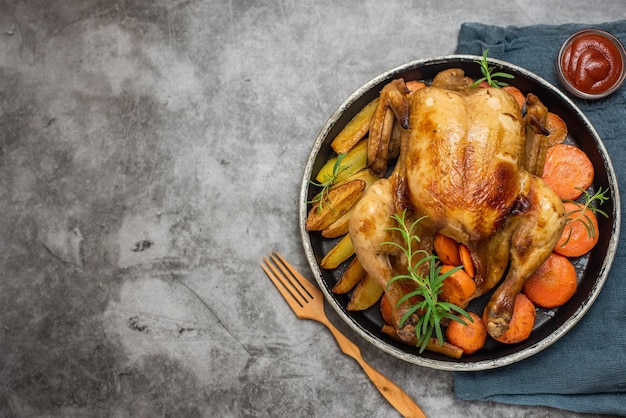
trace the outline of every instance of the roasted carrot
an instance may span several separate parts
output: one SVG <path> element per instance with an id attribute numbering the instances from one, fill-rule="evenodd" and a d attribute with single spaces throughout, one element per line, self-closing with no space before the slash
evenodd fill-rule
<path id="1" fill-rule="evenodd" d="M 426 85 L 424 82 L 420 81 L 414 81 L 408 81 L 405 83 L 407 88 L 408 88 L 411 93 L 422 88 L 426 87 Z"/>
<path id="2" fill-rule="evenodd" d="M 473 279 L 463 270 L 457 270 L 443 280 L 441 291 L 439 295 L 439 300 L 447 301 L 461 307 L 465 307 L 476 291 L 476 285 Z M 440 272 L 442 274 L 454 268 L 452 265 L 442 265 Z"/>
<path id="3" fill-rule="evenodd" d="M 513 313 L 509 325 L 509 329 L 499 337 L 494 339 L 502 343 L 508 344 L 512 344 L 520 342 L 528 338 L 533 329 L 536 316 L 535 306 L 522 292 L 515 297 Z M 483 315 L 483 321 L 485 321 L 486 309 Z"/>
<path id="4" fill-rule="evenodd" d="M 568 133 L 567 127 L 565 123 L 562 118 L 556 114 L 552 112 L 548 112 L 546 124 L 546 128 L 549 132 L 548 139 L 548 144 L 553 145 L 564 142 L 567 137 Z"/>
<path id="5" fill-rule="evenodd" d="M 537 306 L 545 308 L 552 308 L 560 306 L 567 302 L 575 293 L 577 289 L 577 276 L 575 268 L 568 258 L 553 252 L 549 257 L 526 281 L 523 287 L 524 294 Z"/>
<path id="6" fill-rule="evenodd" d="M 465 271 L 471 278 L 475 278 L 475 270 L 469 249 L 466 245 L 460 243 L 459 248 L 459 252 L 461 263 Z"/>
<path id="7" fill-rule="evenodd" d="M 486 341 L 487 334 L 487 330 L 482 318 L 473 312 L 468 312 L 473 321 L 471 322 L 466 318 L 461 318 L 465 324 L 452 320 L 448 326 L 446 332 L 446 340 L 450 343 L 461 348 L 466 355 L 472 354 L 483 347 Z"/>
<path id="8" fill-rule="evenodd" d="M 524 105 L 526 100 L 524 95 L 517 87 L 511 86 L 505 86 L 501 89 L 508 92 L 515 98 L 519 105 L 520 109 L 522 109 Z"/>
<path id="9" fill-rule="evenodd" d="M 583 212 L 584 206 L 578 203 L 570 202 L 565 202 L 564 205 L 567 216 L 567 221 L 559 241 L 555 247 L 554 252 L 567 257 L 578 257 L 583 255 L 590 251 L 597 243 L 599 239 L 599 234 L 597 218 L 593 212 L 587 207 Z"/>
<path id="10" fill-rule="evenodd" d="M 379 307 L 383 321 L 387 324 L 392 325 L 393 323 L 391 308 L 391 304 L 385 294 L 383 294 L 382 298 L 381 296 Z"/>
<path id="11" fill-rule="evenodd" d="M 582 193 L 586 189 L 592 184 L 594 174 L 593 164 L 585 153 L 580 149 L 572 145 L 566 144 L 557 144 L 548 148 L 542 178 L 551 189 L 562 199 L 576 200 Z"/>
<path id="12" fill-rule="evenodd" d="M 455 266 L 461 265 L 461 261 L 459 253 L 459 244 L 453 239 L 444 235 L 437 233 L 434 238 L 433 246 L 436 254 L 439 258 L 443 264 Z"/>

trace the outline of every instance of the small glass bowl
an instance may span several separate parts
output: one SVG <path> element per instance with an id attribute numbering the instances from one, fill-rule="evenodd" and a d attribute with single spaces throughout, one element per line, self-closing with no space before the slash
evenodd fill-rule
<path id="1" fill-rule="evenodd" d="M 591 100 L 601 99 L 610 95 L 620 88 L 626 78 L 626 52 L 622 43 L 615 36 L 608 32 L 597 29 L 586 29 L 577 32 L 570 36 L 562 45 L 559 52 L 556 65 L 558 78 L 562 85 L 572 94 L 580 98 Z M 614 45 L 621 55 L 622 69 L 621 74 L 613 85 L 603 92 L 592 94 L 580 90 L 567 79 L 562 68 L 562 58 L 567 48 L 575 41 L 586 35 L 599 35 Z"/>

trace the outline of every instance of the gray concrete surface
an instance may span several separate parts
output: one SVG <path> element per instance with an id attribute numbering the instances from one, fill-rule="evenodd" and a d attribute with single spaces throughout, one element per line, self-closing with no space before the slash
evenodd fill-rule
<path id="1" fill-rule="evenodd" d="M 586 0 L 515 0 L 414 2 L 344 1 L 97 1 L 0 1 L 0 359 L 0 416 L 13 417 L 310 417 L 388 417 L 397 415 L 364 376 L 356 363 L 341 353 L 328 331 L 315 322 L 297 320 L 258 266 L 262 256 L 277 248 L 300 269 L 307 272 L 297 224 L 297 200 L 303 167 L 316 134 L 336 107 L 358 87 L 381 72 L 414 59 L 453 52 L 460 23 L 467 21 L 519 26 L 540 23 L 599 22 L 626 18 L 626 9 L 620 0 L 592 4 Z M 568 417 L 576 415 L 552 409 L 454 400 L 451 374 L 410 365 L 372 348 L 329 312 L 330 319 L 361 346 L 364 356 L 417 400 L 430 417 Z"/>

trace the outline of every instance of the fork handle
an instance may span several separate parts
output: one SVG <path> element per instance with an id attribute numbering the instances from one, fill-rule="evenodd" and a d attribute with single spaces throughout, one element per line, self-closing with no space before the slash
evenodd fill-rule
<path id="1" fill-rule="evenodd" d="M 417 404 L 398 386 L 389 379 L 367 363 L 363 358 L 360 349 L 349 339 L 343 334 L 325 317 L 326 321 L 319 321 L 325 324 L 333 334 L 341 349 L 345 354 L 355 359 L 361 366 L 367 375 L 387 401 L 401 414 L 405 417 L 426 418 L 426 416 Z"/>

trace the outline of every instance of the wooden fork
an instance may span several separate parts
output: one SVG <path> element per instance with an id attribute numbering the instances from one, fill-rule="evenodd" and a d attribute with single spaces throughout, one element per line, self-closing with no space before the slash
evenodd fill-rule
<path id="1" fill-rule="evenodd" d="M 395 409 L 405 417 L 426 417 L 424 413 L 414 401 L 398 386 L 367 363 L 363 358 L 359 348 L 336 328 L 328 319 L 324 310 L 324 301 L 322 293 L 279 254 L 275 252 L 264 258 L 261 266 L 292 309 L 298 318 L 315 320 L 323 324 L 330 329 L 343 352 L 357 361 L 380 392 Z"/>

